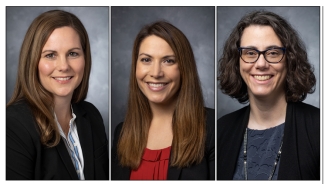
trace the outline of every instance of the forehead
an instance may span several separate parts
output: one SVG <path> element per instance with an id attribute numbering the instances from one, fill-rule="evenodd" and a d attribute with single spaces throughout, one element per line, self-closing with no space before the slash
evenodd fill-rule
<path id="1" fill-rule="evenodd" d="M 174 53 L 172 49 L 168 43 L 163 39 L 159 37 L 154 35 L 151 35 L 147 37 L 141 42 L 139 49 L 139 54 L 143 53 L 143 52 L 147 54 L 166 55 L 174 55 Z"/>
<path id="2" fill-rule="evenodd" d="M 48 38 L 45 43 L 44 48 L 47 47 L 79 47 L 81 46 L 80 37 L 78 33 L 73 28 L 68 26 L 64 26 L 64 27 L 57 28 L 53 30 L 53 31 Z"/>
<path id="3" fill-rule="evenodd" d="M 243 47 L 254 47 L 258 49 L 265 49 L 271 46 L 275 46 L 282 47 L 282 44 L 279 38 L 271 26 L 259 25 L 250 25 L 244 29 L 240 42 L 240 46 Z"/>

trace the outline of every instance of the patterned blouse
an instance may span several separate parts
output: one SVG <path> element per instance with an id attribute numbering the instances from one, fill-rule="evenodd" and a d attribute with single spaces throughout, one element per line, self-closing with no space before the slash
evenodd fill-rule
<path id="1" fill-rule="evenodd" d="M 284 130 L 285 123 L 278 125 L 278 126 L 263 130 L 259 130 L 247 129 L 247 180 L 267 180 L 271 174 L 274 167 L 274 163 L 278 153 L 280 146 Z M 243 153 L 243 142 L 242 144 L 237 162 L 236 170 L 233 177 L 234 180 L 244 180 L 245 178 L 244 174 Z M 277 180 L 278 173 L 281 156 L 276 168 L 272 180 Z"/>

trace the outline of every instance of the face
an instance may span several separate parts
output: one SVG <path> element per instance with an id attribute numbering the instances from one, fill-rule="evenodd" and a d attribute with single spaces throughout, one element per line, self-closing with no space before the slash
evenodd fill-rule
<path id="1" fill-rule="evenodd" d="M 286 74 L 287 73 L 286 66 L 286 60 L 285 56 L 279 63 L 268 63 L 265 59 L 261 53 L 258 60 L 254 63 L 245 63 L 240 57 L 240 73 L 247 86 L 248 90 L 249 97 L 269 97 L 281 95 L 285 95 L 284 87 Z M 240 47 L 247 47 L 256 49 L 260 51 L 263 51 L 272 47 L 283 47 L 282 43 L 272 28 L 273 27 L 268 26 L 252 25 L 244 29 L 241 40 L 241 44 Z"/>
<path id="2" fill-rule="evenodd" d="M 175 55 L 172 49 L 166 41 L 159 37 L 152 35 L 145 38 L 140 45 L 137 63 L 136 66 L 136 77 L 138 85 L 143 94 L 149 99 L 149 103 L 162 104 L 168 104 L 176 102 L 177 97 L 177 93 L 180 86 L 180 74 L 177 61 L 175 59 Z"/>
<path id="3" fill-rule="evenodd" d="M 40 60 L 38 66 L 39 75 L 40 81 L 43 87 L 54 95 L 54 99 L 62 97 L 67 98 L 72 98 L 73 92 L 79 85 L 83 77 L 85 62 L 84 55 L 80 41 L 79 35 L 77 33 L 73 28 L 69 27 L 62 27 L 54 30 L 43 47 Z"/>

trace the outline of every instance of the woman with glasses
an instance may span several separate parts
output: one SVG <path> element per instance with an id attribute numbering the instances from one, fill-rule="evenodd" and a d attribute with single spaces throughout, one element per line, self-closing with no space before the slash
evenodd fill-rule
<path id="1" fill-rule="evenodd" d="M 218 180 L 283 180 L 287 179 L 296 180 L 320 180 L 320 109 L 302 102 L 306 97 L 308 93 L 313 93 L 316 80 L 311 65 L 309 64 L 306 51 L 297 33 L 286 20 L 274 13 L 265 11 L 254 11 L 244 16 L 233 30 L 225 44 L 219 64 L 218 78 L 221 90 L 226 94 L 242 103 L 250 102 L 248 106 L 224 116 L 218 119 L 217 128 L 217 147 Z"/>

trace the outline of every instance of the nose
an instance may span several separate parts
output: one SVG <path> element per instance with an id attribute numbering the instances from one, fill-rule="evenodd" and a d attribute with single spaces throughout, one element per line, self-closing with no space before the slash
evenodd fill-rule
<path id="1" fill-rule="evenodd" d="M 155 63 L 154 61 L 150 69 L 150 76 L 154 78 L 159 78 L 163 76 L 163 73 L 161 63 L 159 61 L 155 61 Z"/>
<path id="2" fill-rule="evenodd" d="M 70 70 L 68 69 L 70 68 L 68 59 L 65 57 L 59 57 L 59 59 L 57 61 L 57 70 L 61 71 L 62 72 Z"/>
<path id="3" fill-rule="evenodd" d="M 260 54 L 258 59 L 255 64 L 256 69 L 258 69 L 263 70 L 268 68 L 269 67 L 269 63 L 265 60 L 264 54 Z"/>

